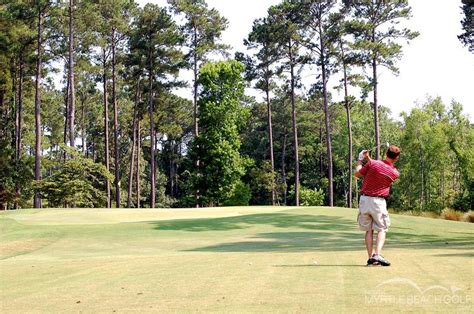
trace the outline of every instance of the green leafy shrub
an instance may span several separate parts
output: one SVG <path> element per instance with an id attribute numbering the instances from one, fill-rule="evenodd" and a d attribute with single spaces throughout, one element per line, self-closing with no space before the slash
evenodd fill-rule
<path id="1" fill-rule="evenodd" d="M 235 186 L 231 197 L 222 204 L 225 206 L 245 206 L 249 205 L 249 202 L 252 196 L 251 190 L 249 186 L 249 185 L 243 183 L 243 182 L 239 181 Z"/>
<path id="2" fill-rule="evenodd" d="M 248 176 L 250 185 L 252 192 L 251 205 L 266 205 L 271 204 L 272 194 L 272 188 L 275 184 L 275 179 L 276 173 L 272 170 L 270 161 L 263 161 L 260 166 L 254 165 L 251 169 Z"/>
<path id="3" fill-rule="evenodd" d="M 64 164 L 60 164 L 58 169 L 56 169 L 52 175 L 41 180 L 35 183 L 35 187 L 40 193 L 42 198 L 47 199 L 49 207 L 104 207 L 106 203 L 105 183 L 108 179 L 112 183 L 115 177 L 106 169 L 104 165 L 96 163 L 91 159 L 85 157 L 80 153 L 75 150 L 68 147 L 62 147 L 70 157 Z"/>
<path id="4" fill-rule="evenodd" d="M 324 204 L 325 194 L 323 190 L 319 188 L 314 188 L 314 189 L 303 187 L 305 186 L 300 186 L 300 205 L 303 206 L 321 206 Z M 295 191 L 294 184 L 289 192 L 290 199 L 291 198 L 295 199 Z"/>

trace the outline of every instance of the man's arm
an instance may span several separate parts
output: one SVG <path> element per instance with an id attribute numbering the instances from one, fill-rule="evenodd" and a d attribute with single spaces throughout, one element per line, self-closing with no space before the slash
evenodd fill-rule
<path id="1" fill-rule="evenodd" d="M 361 170 L 363 167 L 363 160 L 367 159 L 368 160 L 370 161 L 371 159 L 369 155 L 367 150 L 364 150 L 360 152 L 358 159 L 357 164 L 355 168 L 355 173 L 354 175 L 358 178 L 363 177 L 366 173 L 366 171 L 361 172 Z"/>
<path id="2" fill-rule="evenodd" d="M 358 160 L 357 163 L 357 164 L 355 168 L 355 173 L 354 175 L 358 178 L 360 178 L 364 176 L 364 175 L 361 174 L 360 171 L 362 169 L 363 165 L 362 166 L 362 161 Z"/>

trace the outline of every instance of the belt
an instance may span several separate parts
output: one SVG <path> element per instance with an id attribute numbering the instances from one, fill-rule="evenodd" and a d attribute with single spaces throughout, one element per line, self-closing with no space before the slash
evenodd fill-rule
<path id="1" fill-rule="evenodd" d="M 385 196 L 374 196 L 365 194 L 361 194 L 361 196 L 372 197 L 377 198 L 381 198 L 385 200 L 389 199 L 388 198 L 388 196 L 384 197 Z"/>

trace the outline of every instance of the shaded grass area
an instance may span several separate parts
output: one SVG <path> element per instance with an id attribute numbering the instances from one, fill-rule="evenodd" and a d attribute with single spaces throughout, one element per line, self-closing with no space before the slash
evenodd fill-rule
<path id="1" fill-rule="evenodd" d="M 176 230 L 196 232 L 209 231 L 225 231 L 237 229 L 245 229 L 252 225 L 265 225 L 280 228 L 297 228 L 315 230 L 339 230 L 347 228 L 354 229 L 354 221 L 339 216 L 297 214 L 283 213 L 275 213 L 273 214 L 257 214 L 241 216 L 206 219 L 184 220 L 176 220 L 165 222 L 156 222 L 156 230 Z"/>
<path id="2" fill-rule="evenodd" d="M 357 230 L 355 221 L 342 217 L 315 214 L 311 215 L 305 214 L 276 213 L 274 214 L 260 214 L 232 217 L 191 220 L 178 220 L 152 223 L 155 230 L 198 232 L 241 230 L 250 228 L 256 225 L 262 225 L 284 229 L 301 229 L 305 232 L 275 232 L 259 233 L 242 242 L 222 243 L 216 245 L 191 249 L 191 251 L 232 252 L 298 251 L 315 250 L 337 251 L 354 250 L 360 243 L 362 232 Z M 426 226 L 400 227 L 391 227 L 388 238 L 388 245 L 392 248 L 419 249 L 439 249 L 454 250 L 462 248 L 472 250 L 472 253 L 462 253 L 463 255 L 474 256 L 473 232 L 459 232 L 441 233 L 429 227 L 436 227 L 436 223 L 427 222 Z M 404 217 L 398 218 L 405 221 Z"/>

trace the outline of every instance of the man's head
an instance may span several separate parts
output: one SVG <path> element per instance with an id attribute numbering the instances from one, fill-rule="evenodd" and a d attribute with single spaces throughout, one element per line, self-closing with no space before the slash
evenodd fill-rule
<path id="1" fill-rule="evenodd" d="M 398 158 L 400 154 L 401 151 L 400 148 L 394 145 L 390 145 L 388 149 L 387 150 L 386 155 L 387 159 L 392 159 L 390 160 L 394 161 L 398 160 Z"/>

